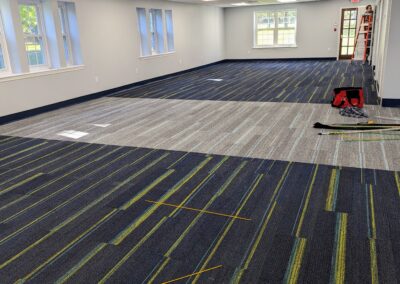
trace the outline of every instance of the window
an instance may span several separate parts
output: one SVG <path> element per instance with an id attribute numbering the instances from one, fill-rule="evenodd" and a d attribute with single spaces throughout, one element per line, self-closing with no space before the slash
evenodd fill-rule
<path id="1" fill-rule="evenodd" d="M 3 24 L 1 14 L 0 12 L 0 73 L 8 71 L 8 64 L 7 60 L 8 58 L 7 53 L 7 49 L 4 32 L 3 28 Z"/>
<path id="2" fill-rule="evenodd" d="M 275 46 L 278 47 L 295 46 L 296 44 L 297 10 L 286 10 L 284 11 L 265 11 L 255 12 L 255 47 L 271 47 Z"/>
<path id="3" fill-rule="evenodd" d="M 58 5 L 58 9 L 61 25 L 61 34 L 62 36 L 65 55 L 66 65 L 70 66 L 74 64 L 74 61 L 72 57 L 72 48 L 70 30 L 68 16 L 66 4 L 65 2 L 59 2 Z"/>
<path id="4" fill-rule="evenodd" d="M 58 69 L 83 64 L 81 52 L 78 19 L 75 8 L 75 3 L 68 0 L 11 0 L 16 2 L 17 11 L 14 11 L 14 5 L 4 5 L 0 4 L 1 9 L 0 18 L 0 77 L 12 76 L 14 72 L 17 74 L 52 69 Z"/>
<path id="5" fill-rule="evenodd" d="M 29 3 L 25 4 L 19 4 L 19 10 L 22 28 L 24 35 L 25 48 L 28 58 L 29 65 L 32 67 L 38 67 L 46 65 L 46 46 L 41 18 L 40 10 L 38 5 L 34 3 Z"/>
<path id="6" fill-rule="evenodd" d="M 137 8 L 138 22 L 139 31 L 141 43 L 141 56 L 156 55 L 174 51 L 173 27 L 172 20 L 172 10 L 166 10 L 163 14 L 163 10 L 159 9 L 149 9 L 147 14 L 146 9 L 142 8 Z"/>
<path id="7" fill-rule="evenodd" d="M 146 10 L 143 8 L 137 8 L 138 20 L 139 31 L 141 42 L 141 52 L 142 56 L 146 56 L 150 55 L 150 51 L 148 43 L 147 27 Z"/>
<path id="8" fill-rule="evenodd" d="M 174 43 L 173 23 L 172 18 L 172 10 L 166 10 L 165 12 L 166 28 L 167 36 L 167 40 L 168 52 L 172 52 L 175 50 Z"/>
<path id="9" fill-rule="evenodd" d="M 164 30 L 163 23 L 162 10 L 160 9 L 150 9 L 149 12 L 150 28 L 152 53 L 155 54 L 159 54 L 164 53 Z"/>

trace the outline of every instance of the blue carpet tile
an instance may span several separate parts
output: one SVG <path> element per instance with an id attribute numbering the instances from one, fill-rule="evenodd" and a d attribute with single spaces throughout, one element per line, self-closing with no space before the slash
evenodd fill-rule
<path id="1" fill-rule="evenodd" d="M 0 136 L 0 283 L 13 283 L 19 280 L 30 283 L 170 283 L 178 281 L 194 283 L 358 283 L 400 283 L 400 173 L 380 170 L 335 167 L 331 166 L 149 149 Z"/>
<path id="2" fill-rule="evenodd" d="M 235 62 L 225 62 L 187 73 L 152 82 L 116 93 L 112 97 L 137 98 L 152 98 L 198 100 L 245 101 L 308 103 L 330 103 L 333 89 L 340 87 L 363 87 L 365 94 L 365 103 L 370 104 L 377 104 L 378 100 L 373 78 L 373 71 L 371 66 L 357 62 L 351 63 L 347 61 L 323 61 L 311 60 L 309 61 L 275 61 Z M 209 79 L 222 79 L 222 81 L 213 81 Z"/>

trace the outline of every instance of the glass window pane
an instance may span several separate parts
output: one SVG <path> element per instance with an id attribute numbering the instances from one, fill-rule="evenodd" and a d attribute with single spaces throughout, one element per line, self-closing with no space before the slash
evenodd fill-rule
<path id="1" fill-rule="evenodd" d="M 36 7 L 33 5 L 20 5 L 19 7 L 21 20 L 22 28 L 24 33 L 27 34 L 33 34 L 38 35 L 39 33 L 38 20 Z"/>
<path id="2" fill-rule="evenodd" d="M 6 55 L 7 57 L 6 47 L 6 43 L 4 35 L 3 24 L 1 14 L 1 10 L 0 12 L 0 72 L 5 71 L 7 68 Z"/>
<path id="3" fill-rule="evenodd" d="M 255 43 L 259 46 L 264 46 L 273 45 L 274 43 L 274 32 L 273 30 L 269 30 L 265 29 L 263 30 L 257 31 L 257 43 Z"/>
<path id="4" fill-rule="evenodd" d="M 346 47 L 342 47 L 341 54 L 344 55 L 348 55 L 347 50 L 348 52 L 348 48 Z"/>
<path id="5" fill-rule="evenodd" d="M 346 29 L 350 27 L 350 21 L 346 20 L 343 22 L 343 27 Z"/>
<path id="6" fill-rule="evenodd" d="M 40 29 L 39 20 L 38 10 L 36 5 L 27 5 L 20 5 L 19 10 L 22 28 L 24 33 L 25 44 L 25 48 L 27 53 L 28 61 L 30 66 L 45 65 L 45 51 L 43 38 L 42 38 Z"/>
<path id="7" fill-rule="evenodd" d="M 160 9 L 150 9 L 149 11 L 150 25 L 151 41 L 152 51 L 155 55 L 156 54 L 164 53 L 164 32 L 163 23 L 162 10 Z"/>
<path id="8" fill-rule="evenodd" d="M 5 68 L 4 56 L 3 54 L 2 47 L 0 44 L 0 70 L 4 70 Z"/>
<path id="9" fill-rule="evenodd" d="M 289 45 L 294 45 L 296 41 L 297 12 L 294 10 L 287 10 L 283 11 L 271 11 L 255 12 L 255 44 L 258 46 Z"/>
<path id="10" fill-rule="evenodd" d="M 141 55 L 144 56 L 150 55 L 150 49 L 148 43 L 147 23 L 146 14 L 146 10 L 143 8 L 137 8 L 138 24 L 141 42 Z"/>
<path id="11" fill-rule="evenodd" d="M 357 26 L 357 20 L 351 20 L 350 23 L 350 27 L 352 28 L 356 28 Z"/>
<path id="12" fill-rule="evenodd" d="M 278 45 L 288 45 L 295 44 L 295 30 L 293 29 L 282 29 L 278 31 Z"/>
<path id="13" fill-rule="evenodd" d="M 173 23 L 172 16 L 172 10 L 166 10 L 165 13 L 166 19 L 166 23 L 167 39 L 168 51 L 171 52 L 175 50 L 174 43 Z"/>
<path id="14" fill-rule="evenodd" d="M 350 11 L 345 11 L 344 14 L 344 19 L 348 20 L 349 18 L 350 20 L 351 15 Z"/>

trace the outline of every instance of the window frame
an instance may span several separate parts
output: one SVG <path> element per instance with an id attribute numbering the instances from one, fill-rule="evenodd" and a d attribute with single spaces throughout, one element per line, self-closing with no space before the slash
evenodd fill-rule
<path id="1" fill-rule="evenodd" d="M 66 2 L 64 1 L 57 1 L 61 27 L 61 36 L 63 40 L 64 52 L 65 59 L 67 67 L 68 66 L 75 66 L 75 60 L 73 52 L 73 47 L 72 43 L 70 27 L 69 20 L 69 16 L 67 11 Z M 65 36 L 65 39 L 68 50 L 65 50 L 64 39 Z M 68 57 L 67 59 L 66 53 L 68 53 Z M 64 29 L 64 34 L 63 32 Z"/>
<path id="2" fill-rule="evenodd" d="M 175 45 L 174 36 L 174 32 L 172 29 L 172 33 L 173 45 L 174 49 L 172 50 L 169 49 L 169 45 L 167 29 L 167 20 L 166 11 L 170 11 L 171 15 L 171 24 L 172 22 L 173 9 L 162 8 L 144 7 L 137 6 L 136 9 L 137 22 L 138 36 L 138 40 L 140 44 L 140 53 L 139 58 L 145 59 L 151 57 L 157 57 L 172 54 L 176 52 Z M 151 30 L 153 29 L 154 31 L 154 36 Z M 157 11 L 160 11 L 160 14 L 157 14 Z M 154 14 L 150 13 L 154 10 Z M 146 19 L 144 23 L 144 18 Z"/>
<path id="3" fill-rule="evenodd" d="M 50 55 L 49 53 L 47 40 L 45 23 L 43 15 L 43 9 L 41 1 L 31 0 L 18 0 L 18 7 L 21 5 L 30 5 L 35 7 L 36 9 L 38 25 L 38 32 L 41 39 L 43 43 L 43 54 L 44 58 L 43 59 L 44 63 L 42 64 L 33 65 L 29 64 L 29 60 L 28 53 L 26 50 L 26 40 L 27 36 L 24 32 L 22 33 L 24 41 L 24 45 L 30 71 L 37 71 L 50 69 L 51 64 L 50 59 Z M 20 19 L 20 24 L 22 27 L 22 19 Z M 33 35 L 33 37 L 37 38 L 37 35 Z M 19 7 L 18 10 L 19 12 Z"/>
<path id="4" fill-rule="evenodd" d="M 3 59 L 4 67 L 3 69 L 0 69 L 0 76 L 2 76 L 7 75 L 11 73 L 10 65 L 9 56 L 6 38 L 4 27 L 4 24 L 1 11 L 0 9 L 0 47 L 2 54 Z"/>
<path id="5" fill-rule="evenodd" d="M 254 11 L 253 18 L 253 48 L 257 49 L 272 48 L 294 48 L 298 47 L 297 42 L 298 19 L 298 10 L 295 8 L 291 9 L 263 10 Z M 257 28 L 257 13 L 272 13 L 274 17 L 274 23 L 275 27 L 272 28 L 273 32 L 273 45 L 258 45 L 257 42 L 258 37 L 257 36 L 258 29 Z M 296 24 L 294 30 L 294 43 L 288 44 L 278 44 L 279 31 L 286 28 L 279 28 L 278 14 L 285 12 L 296 12 Z"/>

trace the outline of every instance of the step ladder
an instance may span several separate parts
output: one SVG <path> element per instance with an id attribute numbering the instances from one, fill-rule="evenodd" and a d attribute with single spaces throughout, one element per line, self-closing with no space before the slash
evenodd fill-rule
<path id="1" fill-rule="evenodd" d="M 360 27 L 359 25 L 358 31 L 356 36 L 354 49 L 351 60 L 353 62 L 357 53 L 359 50 L 363 50 L 363 62 L 365 63 L 367 60 L 370 53 L 368 50 L 369 48 L 371 52 L 372 46 L 372 33 L 373 17 L 373 13 L 365 13 L 362 17 Z M 362 43 L 361 45 L 359 44 Z"/>

